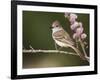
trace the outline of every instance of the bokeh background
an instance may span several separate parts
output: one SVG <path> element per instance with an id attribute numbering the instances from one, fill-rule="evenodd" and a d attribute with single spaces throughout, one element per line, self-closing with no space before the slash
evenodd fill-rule
<path id="1" fill-rule="evenodd" d="M 58 20 L 63 27 L 69 34 L 72 38 L 72 31 L 70 29 L 70 24 L 68 20 L 64 17 L 64 13 L 49 12 L 45 12 L 29 11 L 23 11 L 23 32 L 22 30 L 23 36 L 23 49 L 30 49 L 29 46 L 30 45 L 35 49 L 39 49 L 43 50 L 41 49 L 53 50 L 55 49 L 54 42 L 52 38 L 52 30 L 50 28 L 51 26 L 53 21 Z M 22 56 L 23 62 L 23 68 L 27 69 L 30 68 L 39 68 L 56 67 L 60 67 L 77 66 L 85 66 L 90 64 L 86 61 L 84 61 L 77 56 L 71 55 L 62 54 L 58 53 L 50 54 L 52 53 L 21 53 L 24 55 Z M 75 13 L 78 15 L 78 19 L 77 20 L 83 23 L 84 29 L 84 31 L 87 35 L 86 41 L 88 44 L 89 47 L 89 14 L 79 14 Z M 70 51 L 68 52 L 72 52 L 74 51 L 69 48 L 64 48 L 61 50 Z M 86 51 L 89 56 L 89 48 L 87 48 Z M 80 49 L 81 51 L 81 48 Z"/>

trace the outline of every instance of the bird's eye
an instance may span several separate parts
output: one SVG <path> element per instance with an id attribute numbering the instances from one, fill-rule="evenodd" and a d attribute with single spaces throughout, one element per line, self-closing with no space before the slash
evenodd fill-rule
<path id="1" fill-rule="evenodd" d="M 58 25 L 55 26 L 58 27 Z"/>

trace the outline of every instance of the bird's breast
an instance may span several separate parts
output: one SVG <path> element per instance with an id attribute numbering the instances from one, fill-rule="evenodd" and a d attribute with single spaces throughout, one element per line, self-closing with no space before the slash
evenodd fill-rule
<path id="1" fill-rule="evenodd" d="M 61 27 L 57 27 L 52 29 L 52 33 L 54 33 L 62 30 L 62 28 Z"/>

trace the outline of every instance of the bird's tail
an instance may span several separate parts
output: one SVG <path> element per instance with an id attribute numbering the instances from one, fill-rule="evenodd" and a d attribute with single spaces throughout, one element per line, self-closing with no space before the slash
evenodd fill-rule
<path id="1" fill-rule="evenodd" d="M 76 55 L 79 55 L 81 59 L 86 60 L 86 58 L 78 49 L 73 46 L 69 46 L 78 54 Z"/>

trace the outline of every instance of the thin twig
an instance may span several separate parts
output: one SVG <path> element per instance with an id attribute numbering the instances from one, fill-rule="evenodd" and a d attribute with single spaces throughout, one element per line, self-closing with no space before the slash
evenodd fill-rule
<path id="1" fill-rule="evenodd" d="M 79 39 L 80 44 L 82 48 L 84 55 L 88 62 L 90 61 L 89 57 L 87 55 L 85 50 L 84 45 L 81 39 Z"/>
<path id="2" fill-rule="evenodd" d="M 34 49 L 30 44 L 29 46 L 33 51 Z"/>
<path id="3" fill-rule="evenodd" d="M 58 53 L 69 54 L 78 56 L 80 56 L 74 53 L 65 51 L 53 50 L 37 50 L 33 49 L 35 50 L 30 49 L 28 50 L 23 50 L 23 53 L 41 53 L 39 52 L 44 53 Z"/>
<path id="4" fill-rule="evenodd" d="M 56 41 L 55 43 L 54 41 L 55 45 L 55 49 L 58 50 L 57 47 Z"/>
<path id="5" fill-rule="evenodd" d="M 23 50 L 23 53 L 36 53 L 34 54 L 39 53 L 59 53 L 68 55 L 72 55 L 79 56 L 78 54 L 70 52 L 65 51 L 53 50 L 42 50 L 38 49 L 40 50 L 31 49 L 25 50 L 27 49 Z M 89 61 L 89 57 L 86 57 L 85 55 L 86 61 L 90 62 Z"/>

